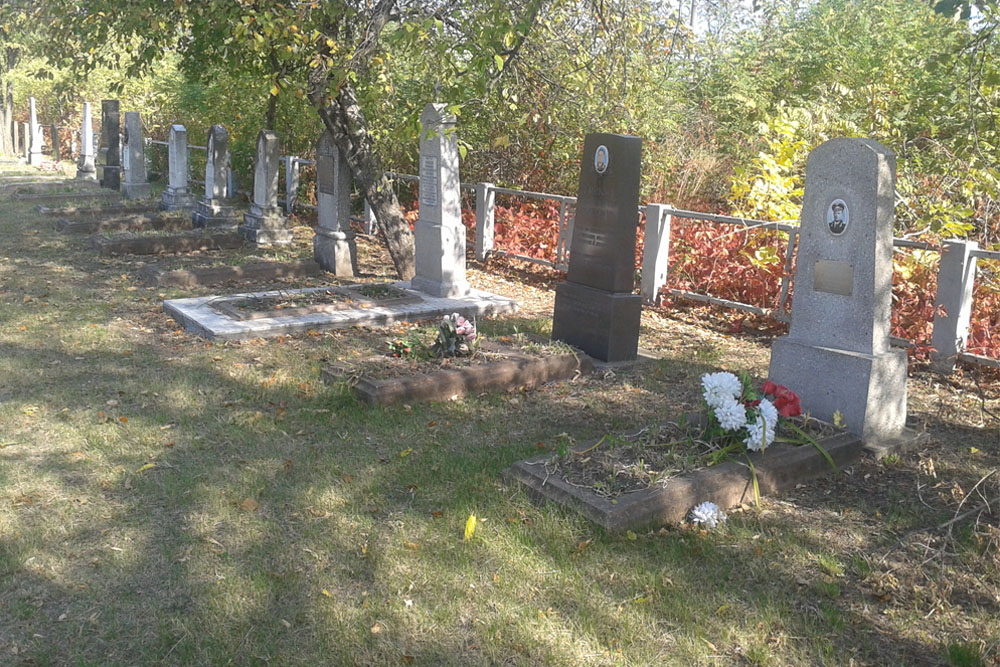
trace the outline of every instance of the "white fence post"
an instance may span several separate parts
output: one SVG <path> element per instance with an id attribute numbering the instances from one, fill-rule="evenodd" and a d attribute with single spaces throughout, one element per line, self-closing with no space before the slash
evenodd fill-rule
<path id="1" fill-rule="evenodd" d="M 475 256 L 478 261 L 485 261 L 487 256 L 494 246 L 495 198 L 494 184 L 490 183 L 477 183 L 475 187 L 476 197 L 476 225 Z"/>
<path id="2" fill-rule="evenodd" d="M 661 204 L 648 204 L 645 209 L 646 219 L 642 265 L 640 293 L 644 303 L 653 304 L 657 302 L 660 289 L 665 286 L 669 261 L 668 257 L 672 216 L 668 212 L 668 206 Z"/>
<path id="3" fill-rule="evenodd" d="M 949 240 L 943 242 L 939 267 L 932 336 L 932 365 L 935 370 L 945 373 L 952 373 L 958 356 L 965 349 L 971 317 L 973 288 L 977 261 L 972 253 L 978 250 L 978 242 L 963 240 Z"/>

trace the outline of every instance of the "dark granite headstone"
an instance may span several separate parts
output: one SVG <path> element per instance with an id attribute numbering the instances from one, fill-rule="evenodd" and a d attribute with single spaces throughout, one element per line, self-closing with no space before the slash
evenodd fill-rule
<path id="1" fill-rule="evenodd" d="M 635 282 L 635 252 L 641 160 L 641 138 L 609 134 L 590 134 L 585 140 L 567 281 L 557 286 L 554 311 L 552 337 L 574 345 L 592 357 L 608 362 L 627 361 L 637 359 L 641 297 L 632 293 Z"/>
<path id="2" fill-rule="evenodd" d="M 107 150 L 105 167 L 102 171 L 101 185 L 112 190 L 120 190 L 121 176 L 120 125 L 119 100 L 102 100 L 101 136 L 103 145 Z"/>

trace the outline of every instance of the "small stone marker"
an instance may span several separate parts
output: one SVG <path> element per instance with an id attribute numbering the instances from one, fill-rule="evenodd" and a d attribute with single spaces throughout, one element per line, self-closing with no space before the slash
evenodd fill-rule
<path id="1" fill-rule="evenodd" d="M 893 225 L 896 163 L 892 151 L 873 140 L 840 138 L 827 141 L 809 153 L 795 279 L 790 334 L 773 341 L 769 377 L 773 382 L 787 386 L 800 396 L 803 410 L 820 419 L 831 421 L 839 410 L 849 430 L 869 443 L 900 436 L 905 423 L 907 359 L 905 350 L 890 348 L 889 335 L 891 303 Z"/>
<path id="2" fill-rule="evenodd" d="M 350 194 L 352 182 L 352 175 L 330 132 L 326 131 L 319 140 L 316 163 L 318 222 L 313 242 L 315 260 L 324 269 L 338 276 L 351 277 L 357 274 L 357 256 L 355 236 L 350 227 Z"/>
<path id="3" fill-rule="evenodd" d="M 243 223 L 239 228 L 240 233 L 250 242 L 260 245 L 278 245 L 291 244 L 293 232 L 285 227 L 286 219 L 277 204 L 279 155 L 279 143 L 276 134 L 270 130 L 263 130 L 258 133 L 254 180 L 253 200 L 249 212 L 245 214 Z"/>
<path id="4" fill-rule="evenodd" d="M 189 209 L 193 208 L 195 203 L 194 198 L 188 187 L 188 147 L 186 128 L 179 124 L 173 124 L 170 129 L 168 139 L 168 184 L 161 197 L 161 208 L 170 211 Z"/>
<path id="5" fill-rule="evenodd" d="M 21 122 L 22 132 L 22 151 L 23 157 L 26 162 L 29 161 L 31 138 L 28 122 Z"/>
<path id="6" fill-rule="evenodd" d="M 125 154 L 127 158 L 125 169 L 125 180 L 122 186 L 122 191 L 127 199 L 142 199 L 150 197 L 151 192 L 147 177 L 141 119 L 139 112 L 125 112 Z"/>
<path id="7" fill-rule="evenodd" d="M 38 123 L 35 97 L 29 97 L 29 135 L 30 147 L 28 157 L 28 163 L 33 166 L 40 166 L 43 161 L 42 147 L 43 141 L 43 137 L 42 126 Z"/>
<path id="8" fill-rule="evenodd" d="M 120 121 L 118 100 L 102 100 L 101 139 L 104 166 L 102 170 L 101 183 L 102 187 L 114 190 L 120 190 L 121 180 Z"/>
<path id="9" fill-rule="evenodd" d="M 562 340 L 605 362 L 631 361 L 637 359 L 642 297 L 632 293 L 635 285 L 635 253 L 642 143 L 639 137 L 609 134 L 589 134 L 585 139 L 567 280 L 557 286 L 553 317 L 552 338 Z"/>
<path id="10" fill-rule="evenodd" d="M 10 129 L 12 138 L 12 145 L 13 153 L 16 157 L 19 153 L 20 148 L 19 131 L 19 126 L 17 122 L 12 120 L 10 125 Z"/>
<path id="11" fill-rule="evenodd" d="M 466 280 L 466 232 L 461 220 L 458 141 L 455 131 L 456 117 L 446 112 L 446 104 L 427 104 L 421 116 L 422 131 L 420 145 L 419 188 L 419 216 L 414 229 L 415 259 L 415 274 L 411 282 L 413 288 L 436 297 L 460 297 L 469 293 L 469 286 Z"/>
<path id="12" fill-rule="evenodd" d="M 192 217 L 193 225 L 199 227 L 233 225 L 237 222 L 233 207 L 227 203 L 231 193 L 228 183 L 228 174 L 230 158 L 228 147 L 228 132 L 223 125 L 213 125 L 208 132 L 204 196 L 198 201 Z"/>
<path id="13" fill-rule="evenodd" d="M 50 124 L 52 160 L 58 163 L 61 159 L 61 145 L 59 131 L 55 123 Z"/>

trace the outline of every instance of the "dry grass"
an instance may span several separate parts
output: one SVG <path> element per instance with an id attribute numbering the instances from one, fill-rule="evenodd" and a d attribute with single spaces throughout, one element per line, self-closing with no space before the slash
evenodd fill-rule
<path id="1" fill-rule="evenodd" d="M 500 472 L 514 461 L 557 446 L 561 433 L 580 441 L 695 406 L 698 375 L 714 368 L 766 373 L 766 338 L 733 338 L 672 315 L 646 313 L 641 344 L 666 358 L 640 371 L 616 371 L 523 394 L 493 395 L 449 403 L 369 410 L 318 377 L 329 359 L 382 348 L 392 332 L 357 330 L 219 345 L 183 333 L 159 309 L 162 298 L 210 291 L 147 289 L 137 281 L 141 258 L 99 259 L 83 238 L 59 235 L 26 205 L 4 201 L 0 214 L 0 662 L 4 664 L 743 664 L 969 664 L 998 660 L 1000 602 L 996 514 L 974 513 L 946 528 L 939 525 L 981 502 L 972 486 L 999 466 L 997 386 L 976 387 L 974 375 L 947 379 L 918 372 L 911 377 L 911 421 L 933 438 L 925 448 L 882 463 L 867 459 L 840 475 L 734 515 L 725 529 L 709 535 L 682 528 L 614 538 L 558 507 L 539 507 L 501 481 Z M 503 326 L 545 332 L 551 291 L 473 268 L 474 285 L 525 299 L 531 308 Z M 362 265 L 373 280 L 389 276 L 384 252 L 362 241 Z M 309 230 L 300 226 L 293 250 L 233 255 L 308 256 Z M 171 268 L 226 261 L 224 254 L 169 258 Z M 461 539 L 470 512 L 481 518 L 473 540 Z M 979 489 L 997 495 L 995 473 Z M 289 286 L 320 285 L 322 280 L 299 280 Z"/>

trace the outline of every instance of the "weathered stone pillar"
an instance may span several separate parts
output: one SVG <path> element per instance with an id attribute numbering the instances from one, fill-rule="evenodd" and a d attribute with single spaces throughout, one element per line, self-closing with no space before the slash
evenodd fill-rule
<path id="1" fill-rule="evenodd" d="M 30 153 L 31 135 L 28 122 L 21 122 L 22 136 L 22 154 L 25 161 L 30 163 Z"/>
<path id="2" fill-rule="evenodd" d="M 81 130 L 80 153 L 77 168 L 76 178 L 86 180 L 96 180 L 96 169 L 94 152 L 93 131 L 91 108 L 89 102 L 84 102 L 83 109 L 83 116 Z"/>
<path id="3" fill-rule="evenodd" d="M 323 269 L 331 272 L 338 276 L 351 277 L 357 274 L 357 256 L 355 236 L 350 227 L 350 195 L 353 175 L 328 131 L 323 133 L 318 144 L 316 166 L 316 188 L 318 215 L 318 222 L 313 242 L 315 259 Z"/>
<path id="4" fill-rule="evenodd" d="M 896 160 L 891 150 L 873 140 L 840 138 L 825 142 L 811 152 L 808 158 L 796 268 L 794 296 L 789 334 L 773 341 L 769 377 L 775 383 L 784 385 L 799 395 L 803 410 L 831 423 L 839 410 L 849 431 L 871 443 L 900 436 L 905 423 L 907 390 L 907 359 L 905 350 L 890 348 L 889 335 L 891 304 L 893 226 Z"/>
<path id="5" fill-rule="evenodd" d="M 170 129 L 168 139 L 168 184 L 161 197 L 161 208 L 169 211 L 190 209 L 194 207 L 195 202 L 188 186 L 188 174 L 189 170 L 188 147 L 186 128 L 179 124 L 173 124 Z"/>
<path id="6" fill-rule="evenodd" d="M 948 240 L 943 243 L 939 267 L 932 338 L 933 349 L 931 355 L 933 368 L 941 372 L 949 373 L 953 371 L 959 354 L 964 351 L 967 340 L 973 303 L 972 298 L 977 259 L 973 253 L 978 249 L 978 242 L 962 240 Z"/>
<path id="7" fill-rule="evenodd" d="M 476 229 L 475 252 L 476 259 L 481 262 L 486 260 L 487 256 L 494 246 L 495 226 L 495 195 L 493 183 L 476 183 Z"/>
<path id="8" fill-rule="evenodd" d="M 56 124 L 52 123 L 50 126 L 52 160 L 57 163 L 61 161 L 61 150 L 59 130 Z"/>
<path id="9" fill-rule="evenodd" d="M 446 112 L 446 104 L 427 104 L 421 116 L 422 129 L 420 142 L 419 193 L 419 217 L 414 228 L 415 258 L 415 273 L 411 284 L 413 288 L 436 297 L 462 297 L 468 294 L 469 286 L 466 280 L 466 234 L 461 219 L 458 142 L 455 131 L 456 117 Z"/>
<path id="10" fill-rule="evenodd" d="M 228 181 L 230 156 L 228 148 L 228 132 L 223 125 L 213 125 L 208 132 L 204 196 L 198 201 L 192 217 L 193 225 L 197 227 L 233 225 L 237 222 L 234 210 L 228 201 L 232 194 L 229 188 Z"/>
<path id="11" fill-rule="evenodd" d="M 640 291 L 640 295 L 646 304 L 655 304 L 660 290 L 666 283 L 666 279 L 669 263 L 668 255 L 672 217 L 667 211 L 667 206 L 660 204 L 650 204 L 646 206 L 646 218 Z"/>
<path id="12" fill-rule="evenodd" d="M 101 185 L 106 188 L 120 191 L 121 181 L 120 119 L 118 100 L 102 100 L 101 141 L 103 157 L 103 167 L 101 175 Z"/>
<path id="13" fill-rule="evenodd" d="M 40 166 L 44 160 L 42 151 L 43 137 L 42 126 L 38 123 L 35 97 L 29 97 L 29 137 L 30 147 L 28 157 L 28 163 L 33 166 Z"/>
<path id="14" fill-rule="evenodd" d="M 270 130 L 262 130 L 258 135 L 254 179 L 253 200 L 249 212 L 245 214 L 243 223 L 239 228 L 240 233 L 250 242 L 260 245 L 282 245 L 292 243 L 292 231 L 285 227 L 286 219 L 277 204 L 278 187 L 279 143 L 276 134 Z"/>

